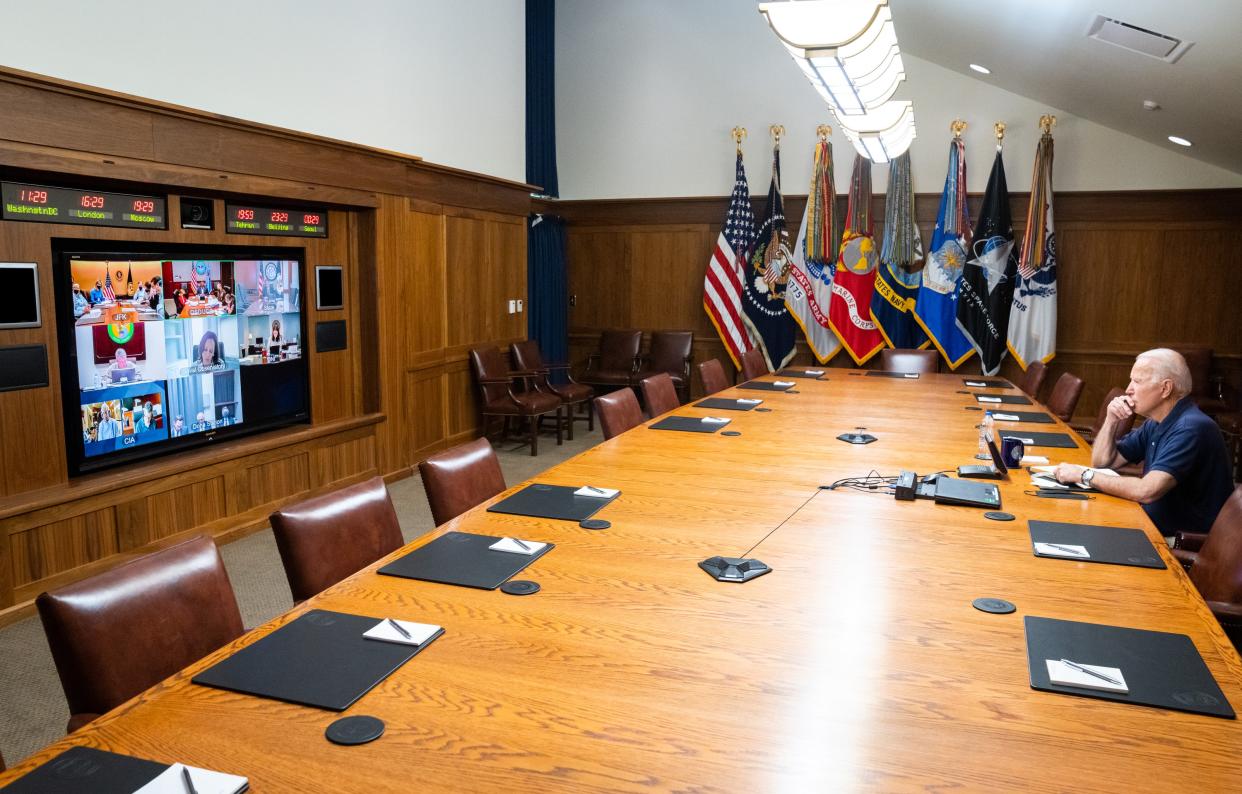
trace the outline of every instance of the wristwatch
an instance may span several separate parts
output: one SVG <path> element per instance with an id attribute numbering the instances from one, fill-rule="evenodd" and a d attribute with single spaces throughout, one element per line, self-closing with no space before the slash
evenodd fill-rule
<path id="1" fill-rule="evenodd" d="M 1086 468 L 1083 472 L 1080 479 L 1082 484 L 1087 487 L 1091 487 L 1091 483 L 1096 473 L 1094 469 Z"/>

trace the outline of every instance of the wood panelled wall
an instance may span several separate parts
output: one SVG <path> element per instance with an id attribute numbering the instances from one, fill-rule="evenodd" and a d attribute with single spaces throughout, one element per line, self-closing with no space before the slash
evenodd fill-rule
<path id="1" fill-rule="evenodd" d="M 44 388 L 0 393 L 0 624 L 27 613 L 36 593 L 116 564 L 135 554 L 200 532 L 234 538 L 263 525 L 269 512 L 286 502 L 373 476 L 402 477 L 429 453 L 476 434 L 478 421 L 466 352 L 478 344 L 504 345 L 525 337 L 526 314 L 507 314 L 507 301 L 526 298 L 526 224 L 530 186 L 420 162 L 415 158 L 246 122 L 0 68 L 0 177 L 169 195 L 169 228 L 166 232 L 0 221 L 0 261 L 38 261 L 45 321 L 41 328 L 0 330 L 0 346 L 43 343 L 48 349 L 52 384 Z M 53 236 L 105 240 L 306 247 L 302 307 L 311 333 L 316 321 L 342 319 L 348 327 L 348 349 L 320 354 L 304 339 L 311 380 L 311 423 L 71 479 L 64 455 L 51 250 Z M 227 235 L 222 229 L 223 201 L 233 199 L 255 203 L 328 207 L 330 236 L 321 240 Z M 327 263 L 345 268 L 346 307 L 318 313 L 314 307 L 314 267 Z M 181 194 L 215 199 L 217 230 L 181 230 L 178 198 Z"/>
<path id="2" fill-rule="evenodd" d="M 1126 385 L 1134 354 L 1155 346 L 1204 345 L 1215 351 L 1215 370 L 1235 395 L 1242 392 L 1242 323 L 1238 318 L 1242 281 L 1242 190 L 1057 193 L 1054 199 L 1058 250 L 1058 354 L 1050 365 L 1049 385 L 1062 371 L 1071 370 L 1088 381 L 1077 415 L 1089 421 L 1109 388 Z M 567 219 L 570 308 L 571 360 L 582 361 L 596 346 L 600 329 L 617 327 L 694 329 L 696 361 L 718 357 L 731 372 L 731 364 L 701 305 L 704 272 L 729 200 L 722 198 L 579 201 L 560 202 L 545 208 Z M 917 215 L 925 244 L 930 241 L 940 195 L 922 193 L 916 197 Z M 806 197 L 786 196 L 785 209 L 791 239 L 796 236 Z M 1022 237 L 1029 195 L 1015 192 L 1010 196 L 1016 235 Z M 883 196 L 876 196 L 871 216 L 883 222 Z M 797 363 L 814 361 L 804 341 L 800 341 Z M 1021 374 L 1016 364 L 1008 358 L 1001 373 L 1012 378 Z M 831 360 L 830 366 L 854 367 L 844 351 Z M 973 357 L 958 368 L 967 375 L 979 373 Z M 977 218 L 980 196 L 971 196 L 971 218 Z M 762 217 L 763 197 L 755 201 L 756 217 Z M 837 211 L 844 217 L 845 201 L 841 196 Z"/>

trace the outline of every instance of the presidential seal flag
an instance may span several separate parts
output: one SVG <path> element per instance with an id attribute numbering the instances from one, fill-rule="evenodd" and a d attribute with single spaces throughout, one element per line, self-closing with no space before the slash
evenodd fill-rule
<path id="1" fill-rule="evenodd" d="M 956 323 L 957 288 L 965 262 L 971 233 L 966 201 L 966 169 L 963 140 L 955 136 L 951 143 L 948 168 L 931 243 L 914 308 L 915 319 L 928 335 L 951 369 L 955 369 L 975 351 Z"/>
<path id="2" fill-rule="evenodd" d="M 753 212 L 740 147 L 737 153 L 734 186 L 729 207 L 714 250 L 707 265 L 704 283 L 703 305 L 735 366 L 740 368 L 741 354 L 754 347 L 743 319 L 742 304 L 742 284 L 749 255 L 754 244 L 756 235 Z"/>
<path id="3" fill-rule="evenodd" d="M 983 375 L 996 375 L 1007 352 L 1007 333 L 1017 267 L 1009 199 L 1001 149 L 998 145 L 974 233 L 970 256 L 963 270 L 958 289 L 957 324 L 979 355 Z"/>
<path id="4" fill-rule="evenodd" d="M 796 325 L 785 305 L 785 296 L 791 257 L 785 223 L 780 185 L 779 144 L 774 149 L 772 175 L 765 217 L 757 232 L 755 245 L 750 257 L 750 265 L 743 283 L 743 317 L 753 337 L 763 351 L 769 369 L 774 371 L 787 365 L 793 358 L 795 351 Z"/>
<path id="5" fill-rule="evenodd" d="M 884 232 L 871 307 L 872 319 L 890 347 L 908 349 L 926 348 L 931 341 L 914 319 L 913 310 L 921 280 L 921 269 L 924 255 L 920 231 L 915 218 L 914 200 L 909 151 L 891 161 L 886 198 Z"/>
<path id="6" fill-rule="evenodd" d="M 871 197 L 871 161 L 860 154 L 855 156 L 845 226 L 838 257 L 829 316 L 831 327 L 856 364 L 862 365 L 884 347 L 884 339 L 871 318 L 870 308 L 875 287 L 875 273 L 878 262 L 878 254 L 872 234 L 870 211 Z"/>
<path id="7" fill-rule="evenodd" d="M 832 148 L 825 134 L 815 147 L 813 175 L 799 235 L 794 247 L 785 297 L 785 303 L 792 317 L 802 328 L 809 347 L 820 363 L 826 362 L 839 351 L 840 345 L 829 324 L 829 309 L 831 302 L 835 254 L 838 247 L 839 231 L 836 227 Z"/>
<path id="8" fill-rule="evenodd" d="M 1057 313 L 1057 264 L 1053 212 L 1052 168 L 1053 164 L 1053 139 L 1047 128 L 1037 146 L 1030 202 L 1013 297 L 1008 336 L 1008 348 L 1024 371 L 1034 361 L 1048 362 L 1055 356 Z"/>

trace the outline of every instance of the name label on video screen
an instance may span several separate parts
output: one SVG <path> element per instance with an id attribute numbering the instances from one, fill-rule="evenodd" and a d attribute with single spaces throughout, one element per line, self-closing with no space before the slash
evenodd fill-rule
<path id="1" fill-rule="evenodd" d="M 327 212 L 323 210 L 305 210 L 258 207 L 226 203 L 226 231 L 230 233 L 255 235 L 326 238 L 328 234 Z"/>
<path id="2" fill-rule="evenodd" d="M 167 229 L 165 197 L 123 194 L 100 191 L 44 186 L 23 183 L 3 182 L 0 186 L 0 215 L 4 220 L 112 227 Z"/>

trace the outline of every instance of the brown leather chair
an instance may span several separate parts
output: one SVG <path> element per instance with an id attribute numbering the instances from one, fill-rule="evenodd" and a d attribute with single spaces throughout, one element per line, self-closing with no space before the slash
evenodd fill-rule
<path id="1" fill-rule="evenodd" d="M 1092 443 L 1107 419 L 1107 410 L 1110 403 L 1116 398 L 1125 394 L 1125 390 L 1115 387 L 1108 392 L 1102 402 L 1095 421 L 1091 426 L 1079 425 L 1070 425 L 1075 430 L 1087 441 Z M 1118 424 L 1115 430 L 1115 437 L 1119 438 L 1132 430 L 1136 417 L 1132 413 L 1129 419 Z"/>
<path id="2" fill-rule="evenodd" d="M 1021 380 L 1018 384 L 1019 388 L 1034 400 L 1038 400 L 1038 393 L 1042 388 L 1047 375 L 1047 369 L 1043 361 L 1034 361 L 1028 365 Z"/>
<path id="3" fill-rule="evenodd" d="M 375 477 L 370 480 L 288 506 L 271 514 L 270 522 L 295 603 L 306 600 L 402 546 L 404 542 L 396 513 L 382 477 Z"/>
<path id="4" fill-rule="evenodd" d="M 730 387 L 731 384 L 720 361 L 716 359 L 711 359 L 697 365 L 705 395 L 710 395 Z"/>
<path id="5" fill-rule="evenodd" d="M 1065 372 L 1058 378 L 1048 399 L 1046 406 L 1053 414 L 1066 423 L 1070 422 L 1085 385 L 1084 381 L 1071 373 Z"/>
<path id="6" fill-rule="evenodd" d="M 744 352 L 741 358 L 741 376 L 744 381 L 749 381 L 770 373 L 762 349 L 756 347 Z"/>
<path id="7" fill-rule="evenodd" d="M 654 417 L 668 412 L 680 407 L 681 403 L 671 377 L 666 373 L 659 373 L 643 379 L 640 383 L 644 400 L 651 416 Z"/>
<path id="8" fill-rule="evenodd" d="M 1190 578 L 1235 646 L 1242 649 L 1242 486 L 1238 486 L 1223 506 L 1208 533 L 1178 533 L 1173 555 L 1188 569 Z"/>
<path id="9" fill-rule="evenodd" d="M 1229 411 L 1229 405 L 1213 393 L 1211 375 L 1213 352 L 1212 348 L 1197 346 L 1178 346 L 1175 350 L 1183 355 L 1190 371 L 1192 382 L 1191 396 L 1203 412 L 1213 417 L 1220 413 Z"/>
<path id="10" fill-rule="evenodd" d="M 594 389 L 588 385 L 577 382 L 570 373 L 568 364 L 548 364 L 543 361 L 538 342 L 533 340 L 511 343 L 510 352 L 514 364 L 518 370 L 535 373 L 533 377 L 535 389 L 556 395 L 566 407 L 568 440 L 573 440 L 573 421 L 577 418 L 585 418 L 588 423 L 588 432 L 593 431 L 594 423 L 594 416 L 592 399 L 595 395 Z M 568 383 L 556 383 L 549 380 L 548 376 L 553 371 L 563 372 Z M 585 407 L 585 417 L 574 417 L 579 406 Z"/>
<path id="11" fill-rule="evenodd" d="M 440 526 L 504 490 L 506 485 L 498 459 L 489 441 L 484 437 L 435 454 L 419 464 L 420 473 L 435 525 Z"/>
<path id="12" fill-rule="evenodd" d="M 589 355 L 586 369 L 578 380 L 593 386 L 613 389 L 624 386 L 630 386 L 635 383 L 634 376 L 638 367 L 642 333 L 638 330 L 626 329 L 624 330 L 606 330 L 600 334 L 599 352 Z"/>
<path id="13" fill-rule="evenodd" d="M 490 417 L 501 417 L 507 429 L 509 420 L 529 422 L 529 441 L 532 456 L 537 455 L 539 425 L 543 417 L 551 416 L 555 419 L 557 444 L 562 444 L 563 410 L 562 401 L 558 396 L 535 389 L 532 381 L 534 373 L 524 371 L 512 372 L 504 356 L 496 347 L 483 347 L 470 350 L 471 363 L 480 391 L 480 403 L 484 427 L 484 437 L 488 435 Z M 518 380 L 525 381 L 526 390 L 516 390 L 515 386 Z"/>
<path id="14" fill-rule="evenodd" d="M 595 404 L 605 441 L 641 424 L 644 420 L 641 409 L 632 389 L 624 388 L 595 398 Z"/>
<path id="15" fill-rule="evenodd" d="M 664 373 L 668 374 L 681 402 L 689 400 L 690 376 L 694 335 L 692 331 L 653 331 L 651 339 L 650 351 L 640 359 L 639 373 L 635 378 L 640 381 L 657 373 Z"/>
<path id="16" fill-rule="evenodd" d="M 242 635 L 244 625 L 219 552 L 211 539 L 199 536 L 139 558 L 92 577 L 37 596 L 36 603 L 71 714 L 67 731 L 75 730 Z"/>
<path id="17" fill-rule="evenodd" d="M 880 369 L 884 371 L 927 374 L 933 374 L 938 371 L 939 353 L 934 349 L 883 349 L 880 353 Z"/>

